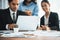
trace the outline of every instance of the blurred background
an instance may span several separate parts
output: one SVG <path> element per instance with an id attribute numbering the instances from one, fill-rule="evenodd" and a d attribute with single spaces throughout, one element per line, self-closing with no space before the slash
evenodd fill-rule
<path id="1" fill-rule="evenodd" d="M 50 10 L 54 12 L 57 12 L 59 15 L 59 20 L 60 18 L 60 0 L 47 0 L 50 2 L 51 6 L 50 8 L 52 8 Z M 6 0 L 0 0 L 0 9 L 4 9 L 8 8 L 8 1 Z M 39 13 L 38 14 L 41 19 L 42 14 L 43 16 L 44 14 L 44 12 L 41 7 L 41 0 L 37 0 L 37 4 L 39 8 Z M 22 1 L 24 0 L 20 0 L 20 4 Z"/>
<path id="2" fill-rule="evenodd" d="M 59 16 L 59 25 L 60 23 L 60 0 L 47 0 L 49 1 L 51 6 L 50 9 L 52 12 L 57 12 Z M 0 0 L 0 9 L 4 9 L 8 8 L 8 1 L 6 0 Z M 38 16 L 41 18 L 44 14 L 44 12 L 41 7 L 41 0 L 37 0 L 37 4 L 39 8 L 39 11 Z M 23 0 L 20 0 L 21 3 Z"/>

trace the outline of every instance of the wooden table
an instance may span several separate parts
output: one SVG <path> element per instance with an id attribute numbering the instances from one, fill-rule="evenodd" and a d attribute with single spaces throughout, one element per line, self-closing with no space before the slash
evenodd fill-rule
<path id="1" fill-rule="evenodd" d="M 60 40 L 60 37 L 40 37 L 28 38 L 13 38 L 15 37 L 12 38 L 0 37 L 0 40 Z"/>
<path id="2" fill-rule="evenodd" d="M 60 37 L 55 37 L 57 36 L 53 37 L 55 36 L 37 36 L 30 38 L 25 38 L 13 37 L 1 37 L 0 35 L 0 40 L 60 40 Z"/>

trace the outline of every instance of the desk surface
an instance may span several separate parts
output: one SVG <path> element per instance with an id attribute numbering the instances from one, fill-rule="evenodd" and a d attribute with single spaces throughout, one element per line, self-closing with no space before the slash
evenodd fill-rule
<path id="1" fill-rule="evenodd" d="M 0 40 L 60 40 L 60 37 L 48 37 L 40 36 L 42 37 L 38 37 L 30 38 L 12 38 L 0 37 Z"/>
<path id="2" fill-rule="evenodd" d="M 0 40 L 60 40 L 60 39 L 59 35 L 58 37 L 56 36 L 38 36 L 30 38 L 26 38 L 14 37 L 1 37 L 0 35 Z"/>

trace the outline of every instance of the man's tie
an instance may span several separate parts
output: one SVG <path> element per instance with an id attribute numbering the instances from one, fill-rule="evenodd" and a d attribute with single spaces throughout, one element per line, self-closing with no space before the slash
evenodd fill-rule
<path id="1" fill-rule="evenodd" d="M 15 17 L 15 13 L 13 13 L 13 23 L 17 22 L 16 21 Z"/>

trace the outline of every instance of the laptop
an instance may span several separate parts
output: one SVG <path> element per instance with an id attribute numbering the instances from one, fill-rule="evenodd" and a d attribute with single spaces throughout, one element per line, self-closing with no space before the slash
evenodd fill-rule
<path id="1" fill-rule="evenodd" d="M 17 23 L 16 23 L 18 26 L 19 30 L 36 30 L 38 23 L 38 17 L 36 16 L 18 16 Z"/>

